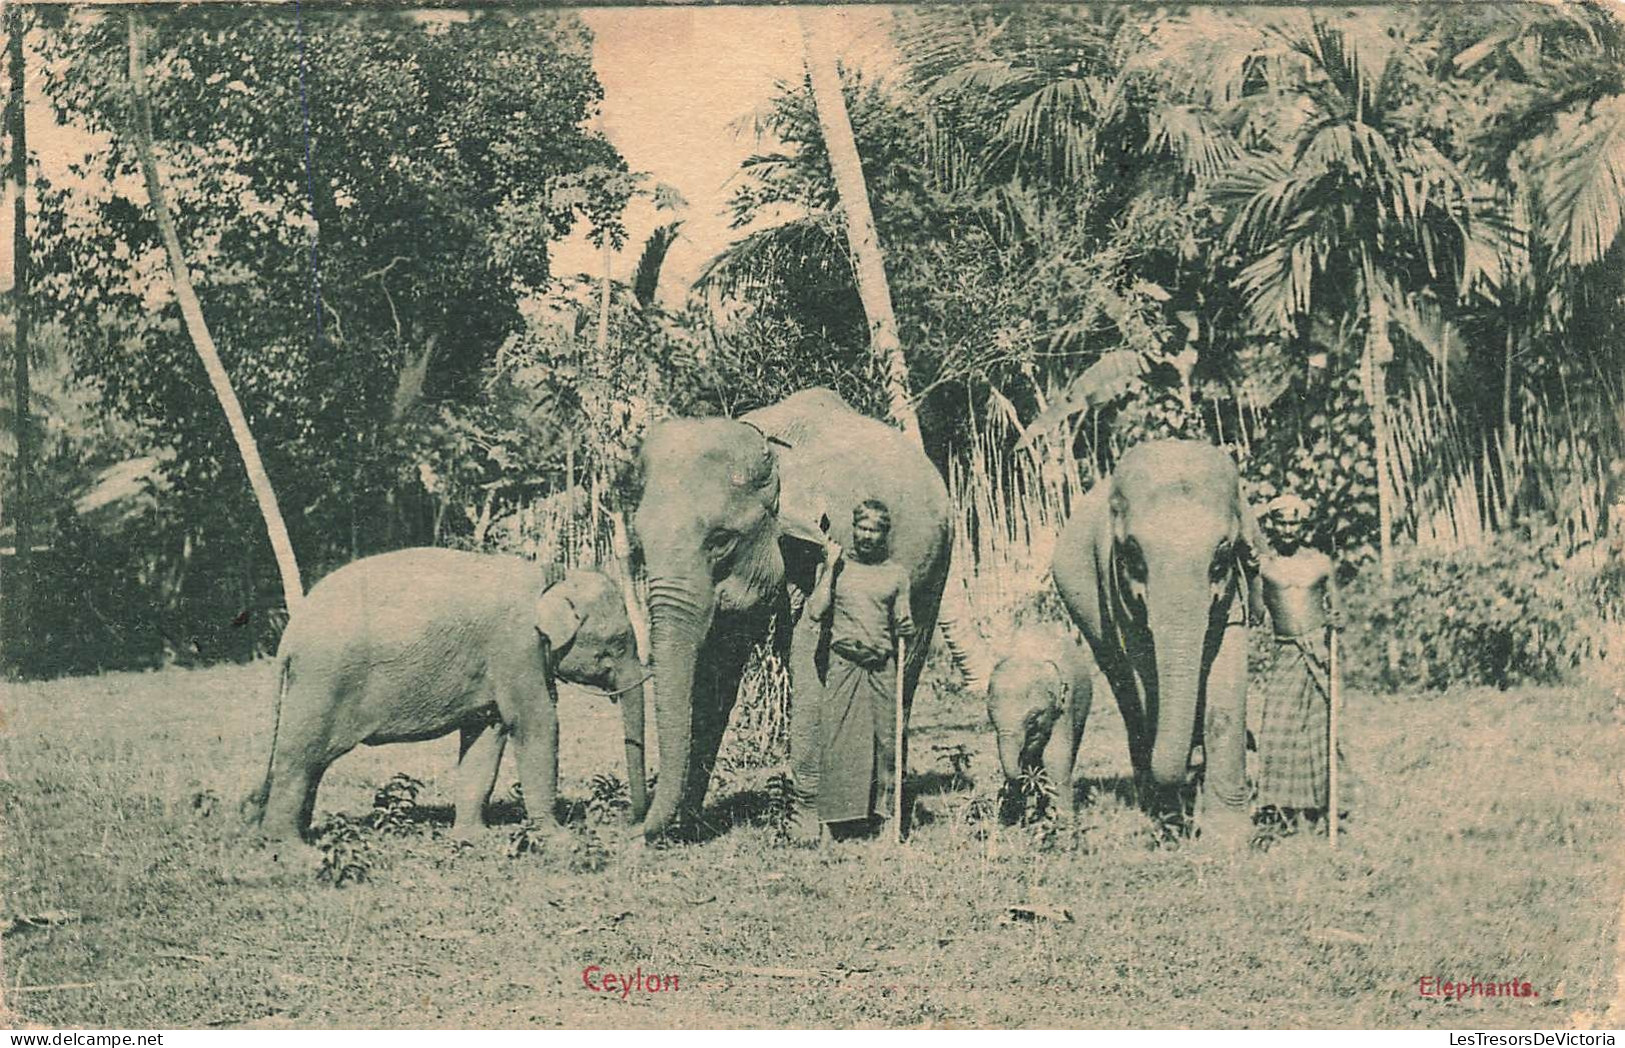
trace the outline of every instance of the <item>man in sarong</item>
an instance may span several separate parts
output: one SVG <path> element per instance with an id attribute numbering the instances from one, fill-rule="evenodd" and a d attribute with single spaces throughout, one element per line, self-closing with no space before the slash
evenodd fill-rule
<path id="1" fill-rule="evenodd" d="M 808 599 L 806 613 L 829 627 L 829 665 L 821 700 L 822 755 L 817 817 L 825 825 L 884 818 L 892 809 L 892 790 L 901 787 L 896 781 L 895 723 L 896 639 L 914 637 L 909 604 L 910 579 L 906 571 L 888 560 L 890 517 L 887 507 L 877 500 L 866 500 L 853 511 L 853 557 L 847 559 L 834 541 L 826 543 L 824 567 Z"/>
<path id="2" fill-rule="evenodd" d="M 1295 496 L 1285 495 L 1270 502 L 1267 513 L 1274 518 L 1280 553 L 1260 558 L 1263 598 L 1270 615 L 1278 651 L 1266 678 L 1258 739 L 1258 800 L 1262 825 L 1276 831 L 1291 831 L 1301 820 L 1313 822 L 1325 813 L 1329 804 L 1328 768 L 1330 691 L 1328 669 L 1327 630 L 1341 625 L 1333 562 L 1328 555 L 1308 545 L 1308 505 Z M 1352 785 L 1339 747 L 1340 807 L 1347 811 Z"/>

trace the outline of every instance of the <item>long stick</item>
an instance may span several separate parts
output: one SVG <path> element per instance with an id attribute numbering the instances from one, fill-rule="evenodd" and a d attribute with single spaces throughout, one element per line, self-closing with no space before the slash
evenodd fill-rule
<path id="1" fill-rule="evenodd" d="M 1329 843 L 1334 850 L 1338 845 L 1340 810 L 1338 755 L 1339 719 L 1339 710 L 1341 702 L 1339 631 L 1334 627 L 1328 630 L 1328 688 L 1329 710 L 1328 730 L 1329 740 Z"/>
<path id="2" fill-rule="evenodd" d="M 905 736 L 904 729 L 904 675 L 906 643 L 904 638 L 900 633 L 897 638 L 896 684 L 895 693 L 896 697 L 894 737 L 894 790 L 893 809 L 896 841 L 901 844 L 903 840 L 903 788 L 905 764 L 904 749 Z"/>

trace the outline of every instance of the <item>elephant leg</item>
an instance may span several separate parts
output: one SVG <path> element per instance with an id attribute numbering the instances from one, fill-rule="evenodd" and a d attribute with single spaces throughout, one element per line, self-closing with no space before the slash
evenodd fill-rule
<path id="1" fill-rule="evenodd" d="M 513 738 L 520 781 L 523 788 L 527 820 L 545 833 L 559 829 L 560 825 L 556 809 L 558 782 L 558 752 L 559 732 L 556 687 L 550 679 L 543 695 L 519 698 L 514 704 L 514 712 L 507 725 L 507 733 Z"/>
<path id="2" fill-rule="evenodd" d="M 269 791 L 261 823 L 261 833 L 274 840 L 296 840 L 302 838 L 310 826 L 320 781 L 327 765 L 279 757 L 272 772 Z"/>
<path id="3" fill-rule="evenodd" d="M 1054 802 L 1057 816 L 1062 819 L 1071 820 L 1075 814 L 1076 806 L 1073 779 L 1076 754 L 1080 736 L 1064 718 L 1051 734 L 1042 753 L 1043 770 L 1054 791 Z"/>
<path id="4" fill-rule="evenodd" d="M 494 788 L 502 755 L 506 744 L 506 733 L 499 723 L 482 721 L 460 728 L 460 753 L 454 830 L 460 834 L 470 833 L 487 825 L 485 809 Z"/>
<path id="5" fill-rule="evenodd" d="M 1217 836 L 1247 838 L 1251 833 L 1250 801 L 1245 773 L 1247 675 L 1247 629 L 1242 626 L 1232 626 L 1225 629 L 1210 667 L 1206 684 L 1206 719 L 1204 731 L 1204 773 L 1202 815 L 1206 830 Z"/>
<path id="6" fill-rule="evenodd" d="M 998 817 L 1001 825 L 1013 825 L 1019 822 L 1025 813 L 1026 799 L 1022 789 L 1021 779 L 1006 778 L 998 798 L 999 806 Z M 1028 772 L 1032 769 L 1022 768 L 1022 772 Z"/>
<path id="7" fill-rule="evenodd" d="M 357 740 L 337 746 L 332 739 L 332 711 L 343 698 L 336 700 L 325 694 L 305 694 L 291 689 L 284 697 L 273 745 L 261 830 L 264 835 L 275 840 L 299 840 L 309 831 L 321 778 L 331 763 L 354 746 Z"/>
<path id="8" fill-rule="evenodd" d="M 793 630 L 789 665 L 793 690 L 790 714 L 790 754 L 796 799 L 792 836 L 801 841 L 816 841 L 820 835 L 821 825 L 817 814 L 822 758 L 822 728 L 821 721 L 823 686 L 816 664 L 816 654 L 821 632 L 819 624 L 805 617 Z"/>

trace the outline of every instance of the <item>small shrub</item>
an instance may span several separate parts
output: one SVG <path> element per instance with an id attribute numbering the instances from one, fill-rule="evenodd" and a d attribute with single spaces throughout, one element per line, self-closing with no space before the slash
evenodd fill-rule
<path id="1" fill-rule="evenodd" d="M 1412 551 L 1396 562 L 1392 604 L 1384 607 L 1378 599 L 1375 572 L 1367 572 L 1349 594 L 1349 628 L 1345 633 L 1345 679 L 1370 685 L 1385 666 L 1385 643 L 1391 635 L 1398 647 L 1397 683 L 1439 690 L 1454 684 L 1489 685 L 1505 689 L 1514 685 L 1559 683 L 1591 656 L 1600 654 L 1599 610 L 1596 598 L 1547 551 L 1533 551 L 1511 539 L 1503 538 L 1486 545 L 1445 554 Z"/>
<path id="2" fill-rule="evenodd" d="M 191 807 L 194 814 L 200 818 L 209 818 L 218 810 L 220 802 L 219 795 L 212 788 L 192 793 L 191 800 Z"/>
<path id="3" fill-rule="evenodd" d="M 368 818 L 370 827 L 378 832 L 398 836 L 416 832 L 419 827 L 413 818 L 417 805 L 417 798 L 424 785 L 422 781 L 402 773 L 397 773 L 375 792 L 372 811 Z"/>
<path id="4" fill-rule="evenodd" d="M 766 800 L 765 819 L 775 845 L 789 844 L 792 836 L 796 799 L 791 776 L 782 770 L 769 777 L 765 786 Z"/>
<path id="5" fill-rule="evenodd" d="M 369 840 L 369 828 L 367 824 L 338 813 L 327 815 L 313 830 L 314 839 L 321 858 L 316 874 L 318 880 L 339 887 L 366 879 L 374 863 Z"/>
<path id="6" fill-rule="evenodd" d="M 997 818 L 999 802 L 996 796 L 977 795 L 969 798 L 955 810 L 956 819 L 970 828 L 970 836 L 976 840 L 983 840 L 988 837 L 990 826 Z"/>
<path id="7" fill-rule="evenodd" d="M 533 821 L 527 820 L 518 826 L 510 833 L 506 851 L 507 858 L 513 859 L 528 855 L 541 857 L 545 852 L 546 838 Z"/>
<path id="8" fill-rule="evenodd" d="M 628 785 L 612 773 L 601 773 L 593 777 L 589 783 L 590 796 L 586 806 L 586 814 L 589 821 L 600 825 L 622 821 L 631 806 Z"/>
<path id="9" fill-rule="evenodd" d="M 956 791 L 968 788 L 973 784 L 970 775 L 973 756 L 963 743 L 953 745 L 933 745 L 932 749 L 938 762 L 947 764 L 951 787 Z"/>

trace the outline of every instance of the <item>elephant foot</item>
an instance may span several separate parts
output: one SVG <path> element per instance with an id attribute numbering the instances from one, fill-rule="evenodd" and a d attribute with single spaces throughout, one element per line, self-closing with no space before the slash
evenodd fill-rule
<path id="1" fill-rule="evenodd" d="M 453 840 L 475 843 L 492 832 L 493 826 L 483 819 L 468 819 L 460 818 L 455 820 L 449 835 Z"/>
<path id="2" fill-rule="evenodd" d="M 1254 836 L 1254 827 L 1251 812 L 1246 808 L 1233 808 L 1211 803 L 1202 814 L 1197 824 L 1201 842 L 1205 845 L 1227 851 L 1238 851 L 1248 848 Z"/>

